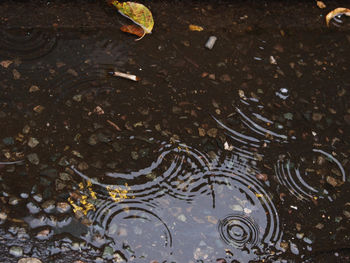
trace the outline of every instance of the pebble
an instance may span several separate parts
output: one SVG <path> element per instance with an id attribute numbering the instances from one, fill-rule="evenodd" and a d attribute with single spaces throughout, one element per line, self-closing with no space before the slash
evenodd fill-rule
<path id="1" fill-rule="evenodd" d="M 42 261 L 36 258 L 23 258 L 19 260 L 18 263 L 42 263 Z"/>
<path id="2" fill-rule="evenodd" d="M 88 139 L 88 144 L 92 146 L 96 145 L 98 142 L 98 138 L 96 134 L 92 134 Z"/>
<path id="3" fill-rule="evenodd" d="M 55 207 L 55 202 L 52 200 L 49 200 L 45 201 L 42 205 L 42 207 L 46 213 L 49 213 L 53 211 Z"/>
<path id="4" fill-rule="evenodd" d="M 10 197 L 9 202 L 10 205 L 17 205 L 19 203 L 20 199 L 16 197 Z"/>
<path id="5" fill-rule="evenodd" d="M 36 238 L 40 240 L 45 240 L 49 239 L 49 238 L 52 234 L 53 233 L 49 230 L 51 229 L 44 229 L 37 233 Z"/>
<path id="6" fill-rule="evenodd" d="M 207 131 L 207 135 L 210 137 L 215 138 L 217 135 L 218 130 L 216 128 L 212 128 Z"/>
<path id="7" fill-rule="evenodd" d="M 4 223 L 5 220 L 6 222 L 7 217 L 8 217 L 6 213 L 4 212 L 0 212 L 0 224 Z"/>
<path id="8" fill-rule="evenodd" d="M 10 254 L 16 257 L 19 257 L 23 255 L 23 249 L 21 247 L 17 246 L 12 246 L 9 251 Z"/>
<path id="9" fill-rule="evenodd" d="M 30 137 L 28 142 L 28 146 L 32 148 L 36 147 L 39 143 L 39 142 L 36 138 L 32 137 Z"/>
<path id="10" fill-rule="evenodd" d="M 43 198 L 41 194 L 37 194 L 33 196 L 33 199 L 38 202 L 40 202 L 38 203 L 42 202 Z"/>
<path id="11" fill-rule="evenodd" d="M 32 154 L 27 155 L 27 158 L 29 162 L 35 165 L 38 165 L 40 162 L 40 160 L 37 154 L 36 153 L 32 153 Z"/>
<path id="12" fill-rule="evenodd" d="M 70 209 L 70 205 L 68 203 L 64 202 L 58 202 L 56 206 L 57 211 L 60 213 L 65 213 L 69 211 Z"/>
<path id="13" fill-rule="evenodd" d="M 41 210 L 39 206 L 31 202 L 26 205 L 28 209 L 31 214 L 36 214 L 40 212 Z"/>

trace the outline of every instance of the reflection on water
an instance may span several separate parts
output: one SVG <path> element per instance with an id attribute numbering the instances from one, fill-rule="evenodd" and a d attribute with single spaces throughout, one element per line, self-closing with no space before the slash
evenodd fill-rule
<path id="1" fill-rule="evenodd" d="M 145 257 L 172 258 L 177 261 L 190 260 L 194 257 L 198 260 L 214 260 L 226 254 L 225 249 L 233 255 L 232 259 L 246 260 L 255 258 L 257 252 L 263 257 L 268 257 L 270 250 L 278 245 L 281 235 L 278 216 L 275 208 L 263 185 L 255 178 L 259 172 L 252 154 L 242 152 L 234 153 L 222 153 L 222 155 L 210 157 L 193 148 L 181 143 L 160 143 L 158 158 L 147 167 L 134 172 L 122 173 L 107 173 L 106 176 L 111 178 L 115 185 L 102 183 L 90 178 L 73 167 L 71 168 L 86 182 L 85 187 L 80 187 L 80 195 L 88 195 L 88 198 L 78 198 L 76 204 L 82 206 L 86 199 L 92 206 L 84 205 L 89 223 L 89 231 L 83 238 L 90 243 L 99 247 L 107 244 L 117 249 L 128 247 L 136 257 Z M 124 256 L 131 253 L 124 251 Z"/>
<path id="2" fill-rule="evenodd" d="M 332 188 L 327 190 L 327 188 L 338 186 L 344 183 L 346 179 L 346 175 L 342 164 L 331 154 L 319 149 L 314 149 L 310 152 L 304 152 L 300 153 L 296 152 L 289 154 L 289 158 L 287 155 L 280 155 L 275 166 L 275 171 L 278 181 L 288 189 L 291 194 L 302 200 L 308 200 L 322 198 L 326 198 L 332 201 L 330 194 Z"/>

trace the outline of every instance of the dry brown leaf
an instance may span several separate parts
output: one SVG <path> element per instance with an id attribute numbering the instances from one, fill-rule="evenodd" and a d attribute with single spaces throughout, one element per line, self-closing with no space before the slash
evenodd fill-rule
<path id="1" fill-rule="evenodd" d="M 144 35 L 144 31 L 143 28 L 137 25 L 124 25 L 119 29 L 122 31 L 128 33 L 133 34 L 139 37 L 142 37 Z"/>
<path id="2" fill-rule="evenodd" d="M 344 14 L 342 15 L 350 16 L 350 9 L 346 8 L 337 8 L 327 14 L 326 19 L 326 23 L 328 27 L 329 25 L 329 23 L 331 19 L 338 15 Z"/>
<path id="3" fill-rule="evenodd" d="M 323 1 L 318 1 L 316 2 L 318 7 L 321 9 L 327 8 L 326 7 L 326 6 Z"/>
<path id="4" fill-rule="evenodd" d="M 203 31 L 203 27 L 196 25 L 190 24 L 189 26 L 189 30 L 192 31 Z"/>

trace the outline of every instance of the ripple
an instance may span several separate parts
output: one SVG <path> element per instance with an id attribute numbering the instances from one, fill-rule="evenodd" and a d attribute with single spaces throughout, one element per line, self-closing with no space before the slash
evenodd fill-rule
<path id="1" fill-rule="evenodd" d="M 335 182 L 340 185 L 346 180 L 346 175 L 342 164 L 331 154 L 319 149 L 314 149 L 310 152 L 288 154 L 289 156 L 285 154 L 280 155 L 275 165 L 275 173 L 279 182 L 287 188 L 289 192 L 301 200 L 308 200 L 322 198 L 322 199 L 327 197 L 332 202 L 332 198 L 329 196 L 330 186 L 326 183 L 329 178 L 334 178 Z"/>
<path id="2" fill-rule="evenodd" d="M 218 229 L 221 238 L 226 244 L 234 246 L 236 248 L 242 249 L 249 245 L 251 247 L 255 246 L 259 240 L 259 226 L 250 218 L 244 215 L 236 214 L 232 214 L 222 219 L 221 219 L 218 225 Z"/>
<path id="3" fill-rule="evenodd" d="M 113 240 L 115 244 L 119 247 L 127 245 L 131 247 L 131 249 L 143 247 L 137 252 L 144 251 L 142 253 L 152 250 L 153 251 L 161 250 L 172 247 L 172 236 L 168 227 L 152 210 L 153 208 L 137 202 L 130 202 L 116 203 L 111 201 L 103 202 L 103 205 L 98 208 L 91 219 L 94 223 L 99 225 L 99 234 Z M 121 244 L 121 240 L 125 240 L 123 244 Z M 93 244 L 97 242 L 92 241 Z"/>
<path id="4" fill-rule="evenodd" d="M 105 173 L 109 182 L 122 182 L 127 184 L 130 189 L 126 195 L 145 201 L 150 202 L 165 195 L 171 196 L 175 198 L 189 202 L 198 195 L 206 194 L 210 194 L 210 190 L 208 177 L 204 173 L 210 169 L 210 161 L 206 155 L 195 149 L 184 144 L 178 143 L 167 143 L 163 142 L 158 150 L 158 157 L 149 166 L 136 171 L 131 171 L 126 173 L 118 172 Z M 96 192 L 101 192 L 108 187 L 117 187 L 121 186 L 114 183 L 108 184 L 103 183 L 92 180 L 88 176 L 81 173 L 73 167 L 74 171 L 86 180 L 91 180 L 93 185 L 101 188 Z"/>
<path id="5" fill-rule="evenodd" d="M 29 30 L 23 30 L 18 29 L 14 30 L 0 30 L 0 52 L 1 56 L 9 58 L 18 58 L 22 60 L 32 60 L 37 59 L 46 55 L 51 52 L 54 48 L 56 44 L 57 39 L 52 33 L 44 32 L 35 29 Z"/>
<path id="6" fill-rule="evenodd" d="M 293 114 L 287 111 L 286 101 L 288 100 L 289 92 L 285 87 L 277 90 L 274 95 L 268 94 L 264 96 L 272 95 L 268 101 L 267 105 L 264 105 L 261 100 L 256 97 L 247 97 L 241 89 L 239 92 L 240 100 L 234 110 L 234 113 L 230 114 L 225 121 L 221 121 L 212 116 L 219 125 L 226 130 L 227 135 L 236 142 L 245 147 L 252 147 L 256 148 L 265 147 L 272 142 L 281 143 L 286 143 L 290 140 L 296 138 L 293 136 L 289 136 L 287 130 L 290 125 L 290 122 L 293 118 Z"/>
<path id="7" fill-rule="evenodd" d="M 243 242 L 239 245 L 232 241 L 232 245 L 236 248 L 241 248 L 244 246 L 249 249 L 256 245 L 262 248 L 266 246 L 271 247 L 277 245 L 281 237 L 279 218 L 271 197 L 266 191 L 263 184 L 255 178 L 259 171 L 257 168 L 243 169 L 238 167 L 247 167 L 247 165 L 242 164 L 239 158 L 232 156 L 224 161 L 221 165 L 210 171 L 212 183 L 215 185 L 215 210 L 219 212 L 232 210 L 236 212 L 228 215 L 223 215 L 221 221 L 229 223 L 225 218 L 229 218 L 236 215 L 239 216 L 241 221 L 246 221 L 247 227 L 251 228 L 251 238 L 245 239 L 248 242 Z M 227 239 L 223 239 L 226 244 Z"/>
<path id="8" fill-rule="evenodd" d="M 138 256 L 159 251 L 172 254 L 175 261 L 189 260 L 193 259 L 193 251 L 196 251 L 196 257 L 201 258 L 203 246 L 199 241 L 204 240 L 208 249 L 209 257 L 213 260 L 223 255 L 225 245 L 236 255 L 241 255 L 245 251 L 244 260 L 256 258 L 256 248 L 260 249 L 260 254 L 267 255 L 276 247 L 281 237 L 281 231 L 279 227 L 279 218 L 271 197 L 264 189 L 265 185 L 256 179 L 256 175 L 260 172 L 253 154 L 240 149 L 211 158 L 196 149 L 181 143 L 156 142 L 160 144 L 158 151 L 158 156 L 150 165 L 136 171 L 106 173 L 103 181 L 111 184 L 96 181 L 72 168 L 85 182 L 82 192 L 89 188 L 96 193 L 96 199 L 90 201 L 95 208 L 88 211 L 87 216 L 91 224 L 89 233 L 84 238 L 87 242 L 100 246 L 113 243 L 116 249 L 127 246 L 137 249 Z M 118 189 L 117 193 L 121 193 L 120 198 L 114 198 L 108 193 L 108 189 Z M 159 258 L 165 258 L 163 253 Z M 176 251 L 183 251 L 179 255 Z M 88 187 L 88 181 L 92 181 Z"/>

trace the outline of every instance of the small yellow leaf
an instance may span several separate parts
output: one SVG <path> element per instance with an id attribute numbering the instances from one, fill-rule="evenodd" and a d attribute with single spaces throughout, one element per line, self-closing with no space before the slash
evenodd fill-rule
<path id="1" fill-rule="evenodd" d="M 189 26 L 189 30 L 192 31 L 203 31 L 203 27 L 196 25 L 190 24 Z"/>
<path id="2" fill-rule="evenodd" d="M 318 7 L 321 9 L 327 8 L 326 7 L 326 6 L 323 1 L 318 1 L 316 2 Z"/>
<path id="3" fill-rule="evenodd" d="M 337 8 L 327 14 L 326 19 L 326 23 L 328 27 L 329 25 L 329 23 L 331 19 L 338 15 L 343 15 L 350 16 L 350 9 L 346 8 Z"/>

